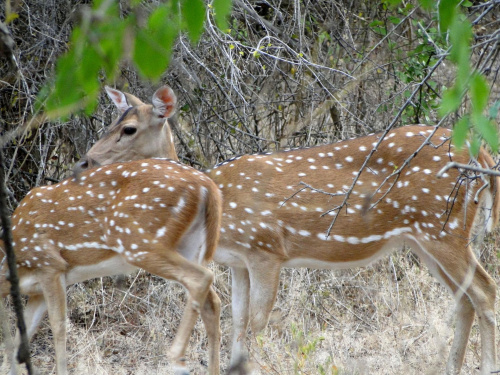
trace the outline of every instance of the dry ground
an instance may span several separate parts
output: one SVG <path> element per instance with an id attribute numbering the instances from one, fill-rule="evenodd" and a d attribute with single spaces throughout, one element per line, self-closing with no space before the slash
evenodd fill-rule
<path id="1" fill-rule="evenodd" d="M 442 374 L 451 342 L 454 323 L 454 302 L 448 294 L 409 251 L 401 250 L 367 268 L 339 271 L 322 271 L 302 269 L 287 269 L 282 271 L 280 294 L 267 331 L 252 340 L 251 354 L 253 374 Z M 125 278 L 103 278 L 69 288 L 69 335 L 68 342 L 69 364 L 75 374 L 170 374 L 164 351 L 171 341 L 184 306 L 184 293 L 181 286 L 141 273 Z M 229 344 L 231 327 L 230 308 L 230 275 L 228 270 L 214 265 L 217 278 L 216 287 L 223 302 L 222 321 L 223 339 L 221 357 L 223 373 L 227 370 L 229 359 Z M 53 350 L 50 331 L 46 319 L 32 344 L 33 360 L 41 374 L 54 373 Z M 188 350 L 188 360 L 193 374 L 204 374 L 206 370 L 206 343 L 203 325 L 198 322 Z M 500 281 L 498 269 L 497 251 L 500 240 L 498 235 L 487 238 L 482 260 L 495 280 Z M 480 343 L 477 326 L 474 326 L 466 357 L 463 374 L 476 373 L 480 358 Z M 4 363 L 0 370 L 3 375 L 8 372 Z M 497 316 L 500 307 L 497 302 Z"/>

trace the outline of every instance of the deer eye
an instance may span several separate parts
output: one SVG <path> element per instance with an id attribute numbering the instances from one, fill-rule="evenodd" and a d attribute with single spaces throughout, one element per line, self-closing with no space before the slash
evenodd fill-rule
<path id="1" fill-rule="evenodd" d="M 123 133 L 127 135 L 132 135 L 136 133 L 137 129 L 134 127 L 124 127 L 123 129 Z"/>

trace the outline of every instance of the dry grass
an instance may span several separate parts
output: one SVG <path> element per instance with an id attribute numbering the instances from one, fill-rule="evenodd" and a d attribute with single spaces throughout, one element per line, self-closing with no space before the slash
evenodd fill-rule
<path id="1" fill-rule="evenodd" d="M 280 292 L 268 328 L 264 333 L 253 339 L 250 354 L 255 374 L 442 374 L 452 338 L 454 322 L 454 302 L 448 294 L 409 251 L 401 250 L 367 268 L 339 271 L 324 271 L 301 269 L 287 269 L 282 271 Z M 102 278 L 69 288 L 69 321 L 68 344 L 69 366 L 75 374 L 170 374 L 165 353 L 173 337 L 185 303 L 185 293 L 179 285 L 140 273 L 124 278 Z M 222 369 L 226 371 L 229 361 L 231 323 L 229 270 L 213 265 L 216 276 L 216 288 L 223 302 L 222 319 L 223 340 L 221 354 Z M 54 373 L 54 355 L 50 331 L 46 319 L 32 344 L 34 362 L 41 374 Z M 188 360 L 193 374 L 206 374 L 206 343 L 203 325 L 200 320 L 192 337 L 188 351 Z M 480 343 L 478 329 L 474 326 L 468 348 L 463 374 L 474 374 L 480 363 Z M 495 280 L 500 281 L 496 259 L 499 237 L 490 236 L 487 240 L 482 260 Z M 5 364 L 0 369 L 2 374 L 7 372 Z"/>

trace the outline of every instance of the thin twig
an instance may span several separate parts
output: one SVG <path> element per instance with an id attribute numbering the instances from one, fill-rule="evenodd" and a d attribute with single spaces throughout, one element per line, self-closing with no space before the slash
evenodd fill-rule
<path id="1" fill-rule="evenodd" d="M 452 168 L 462 169 L 480 173 L 495 176 L 499 176 L 500 178 L 500 171 L 495 171 L 495 170 L 478 167 L 466 164 L 463 164 L 455 162 L 450 162 L 442 168 L 436 175 L 437 178 L 440 178 L 444 176 L 442 175 Z"/>

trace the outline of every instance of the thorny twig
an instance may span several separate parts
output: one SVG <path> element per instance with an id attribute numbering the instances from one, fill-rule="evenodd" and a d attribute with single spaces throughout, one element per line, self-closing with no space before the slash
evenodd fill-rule
<path id="1" fill-rule="evenodd" d="M 440 178 L 444 176 L 442 175 L 452 168 L 462 169 L 480 173 L 483 174 L 495 176 L 499 176 L 500 178 L 500 171 L 493 170 L 475 166 L 454 162 L 450 162 L 440 170 L 436 175 L 436 177 Z"/>
<path id="2" fill-rule="evenodd" d="M 281 202 L 280 207 L 280 208 L 284 206 L 288 201 L 292 199 L 301 192 L 305 190 L 310 190 L 333 197 L 346 195 L 344 194 L 346 193 L 334 193 L 328 192 L 324 190 L 316 188 L 302 181 L 298 184 L 303 186 L 302 187 L 296 191 L 290 196 L 286 198 Z M 322 217 L 328 214 L 334 210 L 334 208 L 323 213 L 321 216 Z"/>
<path id="3" fill-rule="evenodd" d="M 391 34 L 395 32 L 398 28 L 401 25 L 413 16 L 414 12 L 419 8 L 415 7 L 412 11 L 407 14 L 404 18 L 402 18 L 398 24 L 394 26 L 394 28 L 390 31 L 374 46 L 368 51 L 361 61 L 356 65 L 352 71 L 352 73 L 353 73 L 360 68 L 359 67 L 363 65 L 370 55 L 373 52 L 388 38 L 389 38 Z"/>
<path id="4" fill-rule="evenodd" d="M 371 205 L 369 209 L 373 209 L 380 201 L 386 197 L 398 180 L 401 172 L 403 171 L 424 147 L 431 144 L 430 140 L 435 133 L 436 133 L 439 128 L 437 125 L 435 128 L 419 147 L 416 151 L 415 151 L 405 160 L 401 166 L 397 168 L 394 172 L 387 176 L 383 181 L 377 188 L 372 195 L 372 197 L 376 195 L 380 190 L 387 182 L 391 177 L 396 176 L 395 180 L 391 184 L 387 190 L 376 202 Z"/>
<path id="5" fill-rule="evenodd" d="M 458 179 L 452 192 L 456 191 L 454 199 L 448 199 L 448 203 L 451 203 L 451 207 L 445 210 L 450 213 L 452 209 L 460 188 L 463 184 L 465 179 L 466 186 L 465 188 L 467 192 L 471 188 L 469 184 L 471 180 L 475 180 L 479 178 L 483 179 L 484 184 L 477 190 L 474 196 L 474 202 L 478 204 L 480 194 L 486 189 L 490 187 L 490 182 L 484 178 L 484 175 L 500 176 L 500 172 L 476 166 L 481 164 L 473 157 L 471 161 L 476 165 L 458 163 L 456 162 L 450 162 L 436 174 L 436 178 L 442 178 L 447 171 L 453 168 L 461 170 L 461 177 Z M 467 171 L 478 173 L 480 176 L 471 176 L 467 175 Z M 445 230 L 445 226 L 449 218 L 449 214 L 443 225 L 442 230 Z M 464 226 L 465 224 L 465 219 L 467 212 L 466 208 L 464 211 Z M 477 235 L 470 239 L 472 243 Z M 490 209 L 489 217 L 492 214 Z"/>

